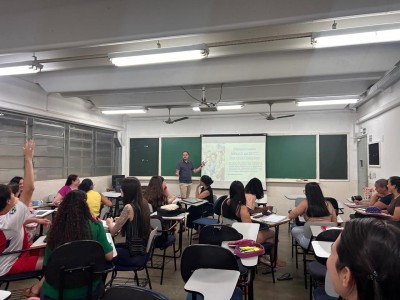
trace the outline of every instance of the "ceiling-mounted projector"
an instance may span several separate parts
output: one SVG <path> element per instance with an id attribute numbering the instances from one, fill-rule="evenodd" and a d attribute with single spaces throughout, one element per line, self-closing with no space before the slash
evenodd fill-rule
<path id="1" fill-rule="evenodd" d="M 200 111 L 203 112 L 213 112 L 217 111 L 217 105 L 213 103 L 201 103 L 199 106 Z"/>

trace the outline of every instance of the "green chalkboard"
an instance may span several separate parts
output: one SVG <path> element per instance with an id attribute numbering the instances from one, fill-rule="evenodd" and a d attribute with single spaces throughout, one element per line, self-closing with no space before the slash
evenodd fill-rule
<path id="1" fill-rule="evenodd" d="M 175 176 L 176 165 L 182 158 L 182 151 L 189 151 L 189 160 L 193 162 L 194 167 L 198 167 L 201 163 L 201 137 L 179 137 L 175 138 L 167 137 L 163 137 L 161 140 L 161 176 Z"/>
<path id="2" fill-rule="evenodd" d="M 316 179 L 316 135 L 289 135 L 287 136 L 267 136 L 266 149 L 266 178 L 293 179 Z"/>
<path id="3" fill-rule="evenodd" d="M 153 176 L 158 175 L 159 153 L 159 138 L 130 138 L 130 157 L 129 176 Z"/>
<path id="4" fill-rule="evenodd" d="M 348 179 L 347 146 L 347 135 L 319 135 L 319 155 L 320 179 Z"/>

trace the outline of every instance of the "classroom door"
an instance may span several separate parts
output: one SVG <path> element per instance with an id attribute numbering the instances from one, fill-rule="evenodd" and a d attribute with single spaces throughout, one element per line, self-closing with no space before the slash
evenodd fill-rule
<path id="1" fill-rule="evenodd" d="M 366 136 L 364 136 L 357 139 L 357 160 L 358 182 L 358 193 L 359 195 L 363 195 L 363 188 L 367 186 L 368 186 L 368 169 L 367 162 L 368 164 L 367 155 L 367 140 Z"/>

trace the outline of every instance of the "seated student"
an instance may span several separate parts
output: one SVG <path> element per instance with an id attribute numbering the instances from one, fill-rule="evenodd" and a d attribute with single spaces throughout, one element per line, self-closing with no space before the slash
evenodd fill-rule
<path id="1" fill-rule="evenodd" d="M 311 182 L 306 184 L 305 191 L 306 199 L 301 202 L 297 207 L 290 211 L 287 218 L 294 219 L 302 215 L 303 215 L 306 222 L 337 222 L 336 214 L 334 209 L 330 202 L 325 200 L 321 189 L 317 182 Z M 309 244 L 310 240 L 304 236 L 304 230 L 303 226 L 297 226 L 292 229 L 292 235 L 299 243 L 303 248 L 307 248 Z"/>
<path id="2" fill-rule="evenodd" d="M 162 176 L 153 176 L 150 180 L 148 185 L 144 193 L 143 192 L 143 196 L 152 207 L 152 211 L 157 211 L 157 209 L 164 205 L 172 203 L 177 197 L 171 195 L 164 179 Z"/>
<path id="3" fill-rule="evenodd" d="M 33 242 L 34 236 L 35 238 L 35 233 L 37 228 L 37 224 L 40 224 L 46 226 L 44 227 L 48 227 L 51 225 L 51 221 L 49 219 L 43 218 L 37 218 L 31 215 L 25 220 L 24 224 L 25 228 L 24 227 L 27 237 L 27 242 Z M 19 185 L 14 183 L 8 184 L 8 185 L 16 200 L 17 202 L 20 199 L 16 196 L 19 192 Z M 27 208 L 31 209 L 30 207 Z"/>
<path id="4" fill-rule="evenodd" d="M 386 223 L 380 219 L 372 218 L 365 218 L 363 219 L 354 219 L 346 223 L 344 230 L 331 248 L 331 254 L 327 262 L 327 268 L 335 291 L 344 299 L 352 300 L 395 299 L 399 299 L 400 291 L 400 287 L 398 283 L 400 282 L 400 261 L 399 257 L 400 241 L 400 230 L 394 226 Z"/>
<path id="5" fill-rule="evenodd" d="M 82 181 L 78 187 L 78 189 L 86 193 L 87 195 L 87 204 L 92 215 L 92 216 L 97 217 L 100 215 L 100 211 L 101 203 L 111 208 L 112 204 L 112 203 L 109 199 L 98 192 L 93 190 L 94 186 L 93 182 L 91 179 L 87 178 Z"/>
<path id="6" fill-rule="evenodd" d="M 129 177 L 122 180 L 121 185 L 121 195 L 123 198 L 124 207 L 121 213 L 120 217 L 116 218 L 114 223 L 112 217 L 106 220 L 110 233 L 114 236 L 118 234 L 121 229 L 122 233 L 126 238 L 125 243 L 116 244 L 117 255 L 113 260 L 113 264 L 122 266 L 131 265 L 135 265 L 143 263 L 146 256 L 146 247 L 150 232 L 150 211 L 148 203 L 145 199 L 143 199 L 140 181 L 134 177 Z"/>
<path id="7" fill-rule="evenodd" d="M 387 213 L 388 213 L 393 216 L 389 219 L 392 221 L 400 221 L 400 177 L 398 176 L 393 176 L 389 178 L 388 183 L 388 188 L 389 192 L 393 194 L 393 198 L 390 203 L 387 209 Z"/>
<path id="8" fill-rule="evenodd" d="M 229 197 L 223 203 L 221 208 L 223 217 L 241 222 L 248 223 L 252 223 L 249 211 L 246 205 L 245 189 L 241 181 L 233 181 L 230 186 L 229 193 Z M 263 243 L 267 241 L 274 244 L 274 232 L 271 230 L 259 230 L 257 237 L 257 243 Z"/>
<path id="9" fill-rule="evenodd" d="M 390 203 L 393 196 L 388 190 L 388 180 L 384 179 L 380 179 L 375 182 L 375 186 L 376 194 L 374 194 L 368 202 L 364 201 L 357 201 L 359 200 L 353 201 L 357 204 L 360 204 L 379 207 L 381 209 L 386 209 L 387 207 Z"/>
<path id="10" fill-rule="evenodd" d="M 80 181 L 79 176 L 74 174 L 70 174 L 67 179 L 65 185 L 60 189 L 55 197 L 52 202 L 56 205 L 59 205 L 63 199 L 70 191 L 75 190 L 77 189 L 80 183 Z"/>
<path id="11" fill-rule="evenodd" d="M 190 206 L 188 210 L 189 214 L 187 217 L 187 225 L 189 228 L 193 228 L 193 221 L 198 219 L 202 217 L 203 212 L 207 211 L 211 213 L 213 212 L 214 199 L 213 198 L 213 190 L 211 186 L 213 182 L 212 178 L 207 175 L 202 175 L 200 181 L 196 188 L 195 193 L 196 198 L 201 199 L 207 200 L 210 205 L 210 209 L 205 208 L 205 205 L 195 206 Z M 199 232 L 196 231 L 192 237 L 195 241 L 199 236 Z"/>
<path id="12" fill-rule="evenodd" d="M 246 185 L 245 187 L 246 205 L 249 210 L 250 214 L 259 213 L 257 212 L 268 211 L 266 210 L 272 211 L 273 207 L 273 206 L 260 207 L 256 207 L 256 200 L 264 198 L 264 193 L 261 181 L 257 178 L 252 178 Z"/>
<path id="13" fill-rule="evenodd" d="M 91 214 L 86 203 L 87 195 L 83 191 L 75 190 L 67 194 L 64 201 L 61 202 L 54 220 L 53 225 L 48 234 L 48 239 L 45 251 L 44 265 L 45 267 L 53 251 L 58 247 L 68 242 L 82 240 L 94 240 L 100 243 L 104 251 L 106 260 L 111 261 L 113 256 L 112 247 L 107 240 L 103 225 L 100 221 L 95 220 Z M 43 276 L 40 282 L 31 287 L 30 289 L 24 292 L 24 295 L 31 296 L 38 295 L 43 284 L 42 293 L 45 298 L 58 299 L 58 288 L 51 286 Z M 63 299 L 85 299 L 87 292 L 87 285 L 81 287 L 64 289 Z M 99 287 L 100 280 L 93 281 L 93 292 Z"/>
<path id="14" fill-rule="evenodd" d="M 22 192 L 24 183 L 22 182 L 24 182 L 23 178 L 19 176 L 15 176 L 10 180 L 9 185 L 14 185 L 15 183 L 18 187 L 18 191 L 14 194 L 19 198 Z"/>
<path id="15" fill-rule="evenodd" d="M 31 206 L 31 201 L 34 188 L 33 156 L 34 150 L 34 145 L 33 141 L 27 141 L 23 148 L 25 166 L 24 177 L 25 185 L 18 202 L 7 185 L 0 184 L 0 253 L 23 250 L 30 246 L 24 238 L 24 222 L 29 218 L 30 214 L 28 207 Z M 0 276 L 7 274 L 13 274 L 38 270 L 42 270 L 43 256 L 43 251 L 28 251 L 19 254 L 0 256 Z"/>

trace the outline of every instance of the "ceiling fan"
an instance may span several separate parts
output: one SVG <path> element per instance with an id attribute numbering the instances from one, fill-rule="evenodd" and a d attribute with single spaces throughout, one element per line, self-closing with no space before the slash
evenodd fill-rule
<path id="1" fill-rule="evenodd" d="M 286 118 L 296 116 L 293 114 L 286 115 L 282 115 L 276 116 L 272 115 L 272 106 L 274 103 L 274 101 L 266 101 L 266 102 L 269 106 L 269 113 L 260 113 L 261 115 L 265 117 L 266 120 L 273 120 L 282 118 Z"/>
<path id="2" fill-rule="evenodd" d="M 176 122 L 182 121 L 188 119 L 188 117 L 184 117 L 173 120 L 171 118 L 171 107 L 167 107 L 168 109 L 168 119 L 164 121 L 163 122 L 167 124 L 172 124 Z"/>

